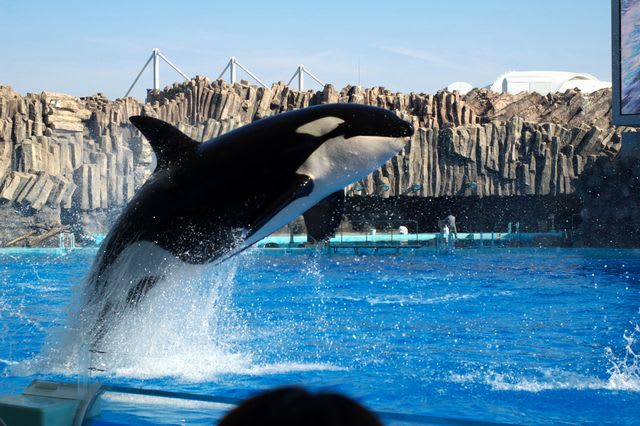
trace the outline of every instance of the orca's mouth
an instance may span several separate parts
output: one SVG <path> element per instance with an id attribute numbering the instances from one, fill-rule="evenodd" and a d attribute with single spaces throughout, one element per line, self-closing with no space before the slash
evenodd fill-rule
<path id="1" fill-rule="evenodd" d="M 398 119 L 386 126 L 380 126 L 379 123 L 371 123 L 374 124 L 378 124 L 378 126 L 373 128 L 369 126 L 366 128 L 355 129 L 348 126 L 341 126 L 344 133 L 344 138 L 347 139 L 358 136 L 367 136 L 389 138 L 403 138 L 407 140 L 414 134 L 414 128 L 412 124 L 404 120 Z"/>
<path id="2" fill-rule="evenodd" d="M 413 135 L 415 130 L 412 124 L 408 122 L 403 120 L 399 130 L 399 136 L 396 137 L 402 137 L 407 139 L 407 140 Z"/>

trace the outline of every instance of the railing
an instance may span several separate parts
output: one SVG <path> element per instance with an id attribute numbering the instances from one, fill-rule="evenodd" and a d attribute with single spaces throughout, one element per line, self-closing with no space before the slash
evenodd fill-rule
<path id="1" fill-rule="evenodd" d="M 75 234 L 72 232 L 66 233 L 68 232 L 62 232 L 58 235 L 59 241 L 59 246 L 58 248 L 62 250 L 69 249 L 75 249 Z"/>
<path id="2" fill-rule="evenodd" d="M 418 222 L 414 220 L 381 220 L 379 221 L 350 221 L 349 223 L 354 231 L 349 235 L 345 235 L 345 224 L 341 224 L 339 231 L 339 244 L 345 245 L 353 243 L 358 244 L 367 244 L 383 246 L 388 245 L 394 246 L 400 244 L 411 242 L 419 245 Z M 406 233 L 400 231 L 401 227 L 406 229 Z M 357 229 L 364 229 L 364 232 L 358 232 Z M 364 235 L 364 242 L 359 238 Z"/>

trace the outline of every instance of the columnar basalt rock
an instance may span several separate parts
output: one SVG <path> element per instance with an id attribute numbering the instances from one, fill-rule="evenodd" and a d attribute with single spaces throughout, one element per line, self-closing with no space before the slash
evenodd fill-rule
<path id="1" fill-rule="evenodd" d="M 49 92 L 22 96 L 6 86 L 0 86 L 0 207 L 23 216 L 46 210 L 56 226 L 64 217 L 81 232 L 105 228 L 87 224 L 123 206 L 152 172 L 155 160 L 150 146 L 128 120 L 129 116 L 142 114 L 156 117 L 172 123 L 196 140 L 207 140 L 247 123 L 287 111 L 323 103 L 356 102 L 394 110 L 417 129 L 404 151 L 366 178 L 346 189 L 349 196 L 372 195 L 383 197 L 406 195 L 420 197 L 542 195 L 570 194 L 575 191 L 576 181 L 586 166 L 602 156 L 613 157 L 619 149 L 619 133 L 610 124 L 610 89 L 587 95 L 574 91 L 543 96 L 535 94 L 497 94 L 481 88 L 466 95 L 441 91 L 435 94 L 395 93 L 381 87 L 367 88 L 348 86 L 339 91 L 329 84 L 318 92 L 293 90 L 280 81 L 268 89 L 252 86 L 245 82 L 230 84 L 197 77 L 184 83 L 175 84 L 160 91 L 149 91 L 146 104 L 130 98 L 111 101 L 100 94 L 84 98 Z M 0 240 L 6 240 L 7 234 L 0 229 Z"/>
<path id="2" fill-rule="evenodd" d="M 514 117 L 506 122 L 492 121 L 488 123 L 444 128 L 420 128 L 401 154 L 378 172 L 392 183 L 388 188 L 379 188 L 380 179 L 374 174 L 349 187 L 351 192 L 363 195 L 372 195 L 383 191 L 393 195 L 408 195 L 434 197 L 443 196 L 479 196 L 546 195 L 569 194 L 574 192 L 576 180 L 586 164 L 603 155 L 613 157 L 620 148 L 620 135 L 614 128 L 602 129 L 586 126 L 572 130 L 550 123 L 541 124 L 524 122 L 520 117 Z"/>

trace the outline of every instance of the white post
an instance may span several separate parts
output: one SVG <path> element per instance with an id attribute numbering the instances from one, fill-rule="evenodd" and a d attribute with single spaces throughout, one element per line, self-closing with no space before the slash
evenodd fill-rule
<path id="1" fill-rule="evenodd" d="M 231 57 L 229 65 L 230 65 L 230 80 L 231 84 L 234 84 L 236 81 L 236 59 L 235 57 Z"/>
<path id="2" fill-rule="evenodd" d="M 304 89 L 304 67 L 301 63 L 298 68 L 298 89 L 299 91 L 303 91 Z"/>
<path id="3" fill-rule="evenodd" d="M 154 47 L 153 52 L 153 66 L 154 72 L 153 85 L 153 89 L 155 90 L 159 90 L 160 86 L 160 62 L 159 49 Z"/>

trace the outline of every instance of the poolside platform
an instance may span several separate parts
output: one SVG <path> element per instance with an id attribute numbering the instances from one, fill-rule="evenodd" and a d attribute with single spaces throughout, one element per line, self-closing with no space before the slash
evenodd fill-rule
<path id="1" fill-rule="evenodd" d="M 338 234 L 322 246 L 330 253 L 351 252 L 357 254 L 364 252 L 393 252 L 398 253 L 405 250 L 432 249 L 438 252 L 445 252 L 460 248 L 475 248 L 528 247 L 550 247 L 571 245 L 566 231 L 519 233 L 480 232 L 476 233 L 458 233 L 458 237 L 448 244 L 439 233 L 427 233 L 401 234 L 394 230 L 393 232 L 359 233 L 354 232 Z M 256 247 L 266 250 L 297 250 L 317 247 L 307 242 L 307 235 L 272 235 L 258 242 Z"/>

